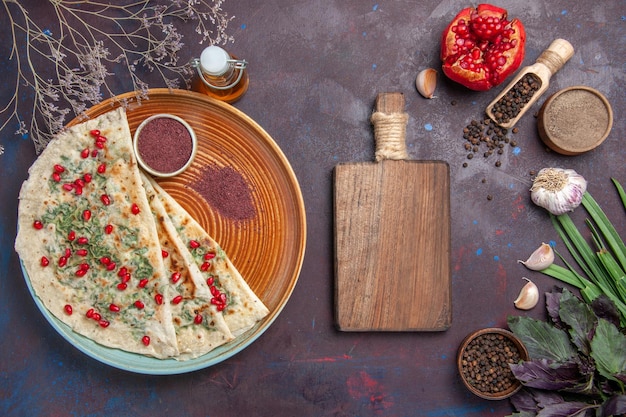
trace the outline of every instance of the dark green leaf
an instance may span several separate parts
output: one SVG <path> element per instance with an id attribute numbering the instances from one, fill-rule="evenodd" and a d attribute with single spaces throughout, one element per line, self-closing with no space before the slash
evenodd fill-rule
<path id="1" fill-rule="evenodd" d="M 608 321 L 603 319 L 599 319 L 595 334 L 591 342 L 591 346 L 592 350 L 591 355 L 596 363 L 598 372 L 605 377 L 612 380 L 619 381 L 616 375 L 621 375 L 626 374 L 626 336 L 619 331 L 617 327 L 612 324 Z"/>
<path id="2" fill-rule="evenodd" d="M 508 319 L 508 324 L 510 328 L 522 341 L 529 352 L 531 359 L 548 359 L 560 363 L 564 363 L 568 361 L 577 353 L 575 347 L 571 344 L 567 332 L 556 328 L 545 322 L 526 317 L 510 316 Z"/>
<path id="3" fill-rule="evenodd" d="M 559 314 L 562 321 L 567 324 L 570 328 L 569 332 L 571 336 L 571 340 L 578 348 L 582 352 L 588 356 L 590 352 L 590 341 L 593 335 L 593 331 L 597 323 L 597 319 L 588 305 L 579 299 L 566 289 L 564 289 L 560 302 Z"/>

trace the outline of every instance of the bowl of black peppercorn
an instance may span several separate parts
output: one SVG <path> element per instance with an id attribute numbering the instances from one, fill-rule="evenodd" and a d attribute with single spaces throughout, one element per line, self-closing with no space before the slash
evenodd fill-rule
<path id="1" fill-rule="evenodd" d="M 514 376 L 509 365 L 530 359 L 528 352 L 520 339 L 511 332 L 500 328 L 486 328 L 471 333 L 464 339 L 459 348 L 457 360 L 458 371 L 465 386 L 474 394 L 484 399 L 493 400 L 500 400 L 510 397 L 520 389 L 522 385 Z"/>

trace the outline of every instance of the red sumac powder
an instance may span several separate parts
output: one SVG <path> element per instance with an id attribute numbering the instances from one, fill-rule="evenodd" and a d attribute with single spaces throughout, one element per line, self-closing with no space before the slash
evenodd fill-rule
<path id="1" fill-rule="evenodd" d="M 166 117 L 158 117 L 148 122 L 142 129 L 137 140 L 137 149 L 140 156 L 144 163 L 154 170 L 163 173 L 170 173 L 176 171 L 184 166 L 191 156 L 193 147 L 191 136 L 185 126 L 177 120 Z"/>
<path id="2" fill-rule="evenodd" d="M 191 188 L 201 194 L 203 198 L 223 216 L 239 221 L 246 220 L 252 218 L 256 215 L 256 211 L 252 199 L 250 188 L 241 174 L 231 167 L 220 167 L 213 165 L 207 165 L 202 170 L 198 179 L 190 184 Z"/>

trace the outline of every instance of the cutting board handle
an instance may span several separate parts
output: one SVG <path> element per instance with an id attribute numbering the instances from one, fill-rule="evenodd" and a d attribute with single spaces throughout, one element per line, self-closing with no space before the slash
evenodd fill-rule
<path id="1" fill-rule="evenodd" d="M 374 126 L 374 132 L 376 145 L 375 160 L 380 161 L 385 159 L 400 160 L 408 159 L 408 153 L 406 149 L 406 128 L 408 121 L 408 114 L 404 111 L 405 103 L 404 94 L 397 92 L 379 93 L 376 100 L 376 109 L 371 117 L 371 121 Z"/>

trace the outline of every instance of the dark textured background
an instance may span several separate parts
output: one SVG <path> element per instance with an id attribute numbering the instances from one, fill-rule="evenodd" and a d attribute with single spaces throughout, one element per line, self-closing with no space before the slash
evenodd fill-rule
<path id="1" fill-rule="evenodd" d="M 527 270 L 516 261 L 525 258 L 542 242 L 559 242 L 545 212 L 529 202 L 530 172 L 549 166 L 573 168 L 589 180 L 589 190 L 614 221 L 622 236 L 626 236 L 626 219 L 609 178 L 614 177 L 626 185 L 624 136 L 626 29 L 626 1 L 497 1 L 525 23 L 527 36 L 525 65 L 530 65 L 555 38 L 562 37 L 574 44 L 575 56 L 552 78 L 548 91 L 518 124 L 518 150 L 504 152 L 501 168 L 494 167 L 495 159 L 474 158 L 466 169 L 461 129 L 472 119 L 479 118 L 500 89 L 477 94 L 447 80 L 440 74 L 435 99 L 427 100 L 418 95 L 413 84 L 418 71 L 427 67 L 439 68 L 439 35 L 465 2 L 439 1 L 283 0 L 252 1 L 228 0 L 223 8 L 235 18 L 229 28 L 236 41 L 226 49 L 249 62 L 250 90 L 235 106 L 259 123 L 277 142 L 293 166 L 305 199 L 308 227 L 307 249 L 300 279 L 288 304 L 273 325 L 251 346 L 225 362 L 190 374 L 156 377 L 131 374 L 101 364 L 77 351 L 55 332 L 38 311 L 26 288 L 13 247 L 16 223 L 17 193 L 36 154 L 31 144 L 6 129 L 0 133 L 4 154 L 0 156 L 0 333 L 0 414 L 6 416 L 156 416 L 505 416 L 512 411 L 508 401 L 490 402 L 472 396 L 462 385 L 455 369 L 456 348 L 469 331 L 490 326 L 505 326 L 509 313 L 544 317 L 542 305 L 525 314 L 512 307 L 525 275 L 535 281 L 543 294 L 557 282 Z M 339 162 L 372 160 L 374 136 L 368 119 L 378 92 L 399 91 L 404 92 L 410 117 L 407 136 L 411 158 L 448 161 L 451 170 L 453 322 L 449 331 L 438 333 L 338 333 L 333 326 L 333 300 L 332 169 Z M 593 87 L 607 95 L 616 117 L 609 139 L 593 152 L 571 158 L 548 152 L 537 136 L 535 113 L 548 95 L 573 84 Z M 7 102 L 15 73 L 8 42 L 0 46 L 1 103 Z M 186 54 L 197 57 L 201 50 L 189 28 Z M 6 12 L 0 7 L 0 39 L 9 39 Z M 573 215 L 580 225 L 584 215 L 581 209 Z"/>

